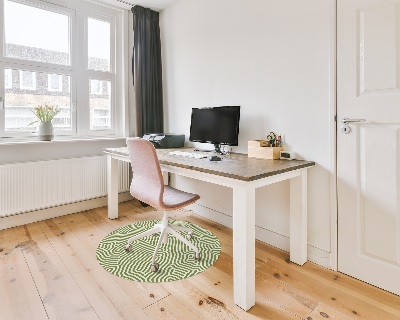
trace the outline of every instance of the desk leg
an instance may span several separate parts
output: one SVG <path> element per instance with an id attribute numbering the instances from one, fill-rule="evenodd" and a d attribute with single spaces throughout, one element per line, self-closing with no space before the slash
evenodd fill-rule
<path id="1" fill-rule="evenodd" d="M 108 204 L 108 219 L 114 219 L 118 218 L 118 185 L 119 181 L 118 164 L 118 160 L 114 159 L 111 155 L 107 155 L 107 182 Z"/>
<path id="2" fill-rule="evenodd" d="M 234 284 L 234 303 L 246 311 L 255 305 L 255 189 L 250 187 L 233 187 L 233 262 Z"/>
<path id="3" fill-rule="evenodd" d="M 303 170 L 300 176 L 290 179 L 290 261 L 300 265 L 303 265 L 307 260 L 307 170 Z"/>
<path id="4" fill-rule="evenodd" d="M 163 181 L 164 181 L 164 185 L 167 185 L 168 186 L 170 182 L 170 173 L 167 171 L 162 171 Z"/>

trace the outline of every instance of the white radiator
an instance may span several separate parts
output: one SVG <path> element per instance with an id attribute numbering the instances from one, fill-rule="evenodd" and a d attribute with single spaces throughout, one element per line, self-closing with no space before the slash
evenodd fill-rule
<path id="1" fill-rule="evenodd" d="M 0 165 L 0 217 L 3 217 L 22 213 L 101 197 L 107 194 L 106 156 L 94 156 L 89 157 L 54 160 Z M 126 162 L 119 162 L 119 173 L 120 177 L 119 192 L 129 191 L 130 179 L 130 165 Z"/>

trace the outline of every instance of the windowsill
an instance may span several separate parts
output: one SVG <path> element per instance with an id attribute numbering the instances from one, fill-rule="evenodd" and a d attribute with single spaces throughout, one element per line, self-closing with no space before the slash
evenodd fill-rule
<path id="1" fill-rule="evenodd" d="M 81 142 L 100 141 L 106 141 L 126 139 L 126 137 L 120 136 L 102 136 L 104 137 L 96 136 L 81 137 L 65 136 L 59 136 L 50 141 L 42 141 L 35 137 L 26 137 L 22 138 L 14 137 L 4 137 L 0 138 L 0 145 L 15 145 L 38 144 L 52 144 L 59 143 L 78 142 L 83 141 Z"/>

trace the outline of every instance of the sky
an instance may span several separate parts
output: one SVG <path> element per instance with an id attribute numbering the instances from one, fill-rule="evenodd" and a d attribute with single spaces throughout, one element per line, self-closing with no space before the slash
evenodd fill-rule
<path id="1" fill-rule="evenodd" d="M 63 52 L 69 52 L 69 19 L 68 15 L 48 11 L 6 0 L 5 3 L 5 42 L 8 43 Z M 93 57 L 105 59 L 109 59 L 110 55 L 110 27 L 109 23 L 89 18 L 88 21 L 88 51 L 89 57 Z M 108 41 L 103 40 L 108 39 Z"/>

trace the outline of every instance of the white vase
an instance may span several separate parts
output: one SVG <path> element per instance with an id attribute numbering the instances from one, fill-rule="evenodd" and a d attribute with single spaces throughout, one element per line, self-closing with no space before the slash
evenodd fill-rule
<path id="1" fill-rule="evenodd" d="M 53 127 L 52 122 L 40 122 L 39 124 L 38 139 L 42 141 L 50 141 L 54 138 Z"/>

